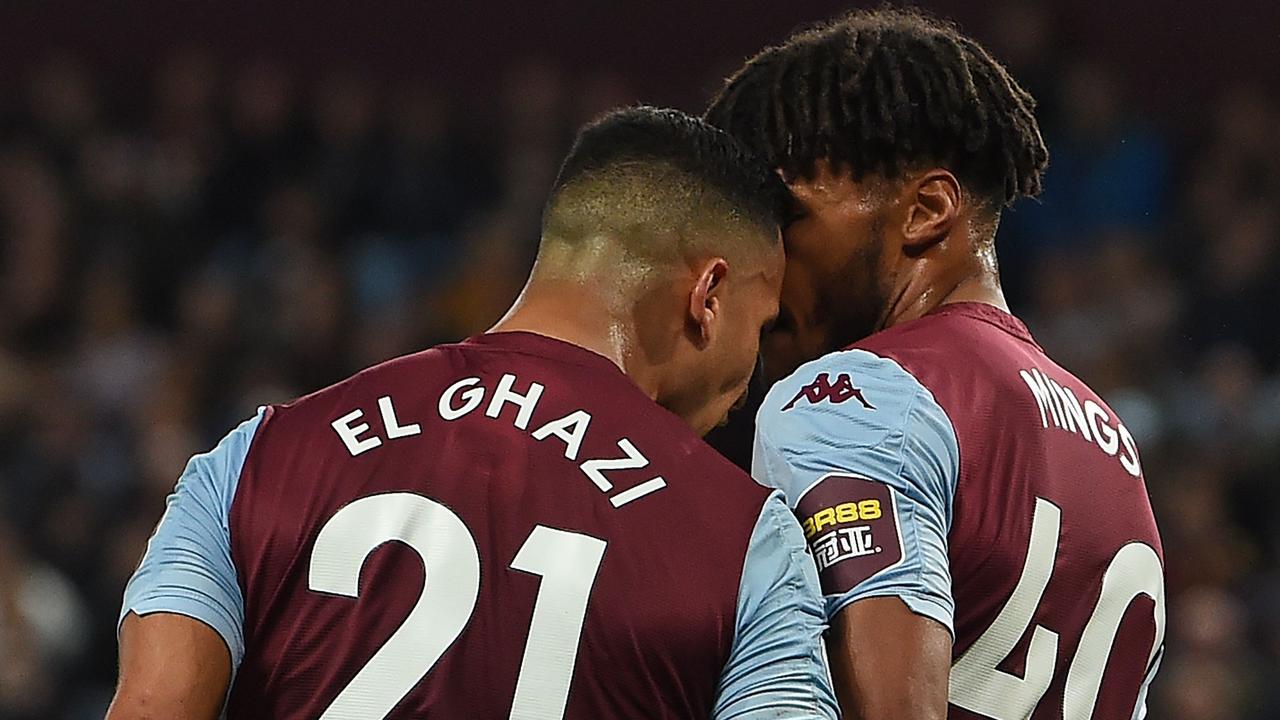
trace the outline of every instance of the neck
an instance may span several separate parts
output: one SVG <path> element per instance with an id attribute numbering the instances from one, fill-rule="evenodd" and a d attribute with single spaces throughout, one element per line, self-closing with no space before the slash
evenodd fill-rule
<path id="1" fill-rule="evenodd" d="M 563 341 L 597 353 L 612 362 L 651 398 L 657 398 L 659 389 L 634 350 L 636 346 L 634 325 L 623 317 L 608 312 L 606 300 L 588 287 L 571 281 L 531 280 L 511 308 L 488 332 L 531 332 Z"/>
<path id="2" fill-rule="evenodd" d="M 957 243 L 947 241 L 938 245 L 936 258 L 929 253 L 913 262 L 912 268 L 902 275 L 905 279 L 897 289 L 886 312 L 882 317 L 879 329 L 883 329 L 924 316 L 944 305 L 965 302 L 986 303 L 1009 313 L 1009 308 L 1001 287 L 993 243 L 989 242 L 975 254 L 969 242 Z"/>

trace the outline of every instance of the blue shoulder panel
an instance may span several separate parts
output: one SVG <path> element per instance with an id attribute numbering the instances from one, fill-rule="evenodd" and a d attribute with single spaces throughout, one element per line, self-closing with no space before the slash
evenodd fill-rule
<path id="1" fill-rule="evenodd" d="M 828 618 L 858 598 L 898 596 L 915 612 L 934 619 L 953 631 L 954 610 L 947 547 L 953 499 L 959 472 L 958 442 L 950 420 L 926 387 L 893 360 L 858 349 L 833 353 L 807 364 L 773 387 L 759 410 L 752 474 L 763 485 L 781 489 L 801 523 L 818 567 Z"/>
<path id="2" fill-rule="evenodd" d="M 750 540 L 741 579 L 736 618 L 736 630 L 730 658 L 722 674 L 717 700 L 712 716 L 714 720 L 745 720 L 783 717 L 804 720 L 836 719 L 839 715 L 821 641 L 826 626 L 816 572 L 799 528 L 779 493 L 774 493 L 766 502 Z"/>
<path id="3" fill-rule="evenodd" d="M 177 613 L 204 622 L 220 634 L 229 648 L 233 670 L 238 667 L 244 653 L 243 630 L 244 605 L 231 555 L 228 518 L 244 462 L 254 435 L 265 413 L 261 408 L 256 416 L 244 422 L 221 441 L 212 451 L 192 457 L 167 502 L 166 510 L 149 542 L 142 561 L 126 587 L 119 622 L 130 612 L 141 616 L 157 612 Z"/>

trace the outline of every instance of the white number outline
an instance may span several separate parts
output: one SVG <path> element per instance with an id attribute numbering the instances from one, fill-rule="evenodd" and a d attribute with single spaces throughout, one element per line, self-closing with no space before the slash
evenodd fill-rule
<path id="1" fill-rule="evenodd" d="M 426 576 L 421 594 L 409 614 L 321 715 L 322 720 L 366 720 L 385 717 L 425 676 L 463 632 L 474 610 L 480 587 L 480 558 L 473 536 L 460 517 L 443 504 L 414 493 L 396 492 L 363 497 L 341 508 L 323 525 L 310 555 L 309 590 L 359 599 L 359 578 L 365 560 L 384 543 L 397 540 L 412 548 L 421 558 Z M 510 567 L 542 577 L 534 609 L 510 715 L 512 720 L 550 720 L 563 717 L 590 595 L 607 543 L 591 536 L 537 525 L 519 550 Z"/>
<path id="2" fill-rule="evenodd" d="M 1052 574 L 1060 531 L 1061 509 L 1044 499 L 1037 497 L 1027 556 L 1019 582 L 994 622 L 954 664 L 951 671 L 949 701 L 956 706 L 998 720 L 1024 720 L 1032 714 L 1052 682 L 1056 663 L 1058 634 L 1042 626 L 1034 626 L 1022 679 L 996 668 L 1010 654 L 1030 624 Z M 1141 594 L 1154 599 L 1155 634 L 1148 662 L 1149 667 L 1163 644 L 1165 629 L 1165 595 L 1162 566 L 1155 550 L 1142 542 L 1130 542 L 1117 551 L 1104 574 L 1100 594 L 1068 670 L 1063 708 L 1063 720 L 1088 720 L 1092 715 L 1114 639 L 1127 608 Z"/>

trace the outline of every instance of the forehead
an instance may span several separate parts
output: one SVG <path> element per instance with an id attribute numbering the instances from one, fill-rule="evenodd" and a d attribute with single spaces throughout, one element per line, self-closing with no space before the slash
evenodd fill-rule
<path id="1" fill-rule="evenodd" d="M 848 168 L 834 166 L 824 160 L 816 163 L 813 172 L 808 175 L 787 178 L 786 183 L 794 199 L 804 210 L 811 211 L 822 208 L 847 206 L 852 203 L 860 208 L 869 210 L 889 199 L 892 182 L 881 176 L 869 173 L 857 179 Z"/>

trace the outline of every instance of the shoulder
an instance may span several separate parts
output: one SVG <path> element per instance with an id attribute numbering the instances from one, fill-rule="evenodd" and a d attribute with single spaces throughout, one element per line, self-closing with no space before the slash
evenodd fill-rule
<path id="1" fill-rule="evenodd" d="M 971 394 L 975 384 L 987 385 L 1007 383 L 1009 367 L 1030 359 L 1040 359 L 1045 355 L 1024 324 L 1014 316 L 1001 309 L 981 303 L 958 303 L 944 306 L 923 317 L 891 327 L 865 338 L 853 346 L 893 360 L 936 395 L 940 402 L 961 412 L 967 409 L 961 405 Z"/>
<path id="2" fill-rule="evenodd" d="M 450 362 L 449 346 L 439 346 L 409 354 L 392 358 L 365 368 L 341 380 L 288 401 L 270 405 L 269 427 L 273 430 L 290 424 L 291 420 L 308 418 L 317 413 L 329 415 L 338 406 L 346 407 L 346 403 L 354 396 L 366 396 L 372 390 L 390 391 L 400 387 L 412 387 L 433 386 L 445 378 Z"/>
<path id="3" fill-rule="evenodd" d="M 945 416 L 926 387 L 896 360 L 866 349 L 856 347 L 830 354 L 805 364 L 772 388 L 761 405 L 757 418 L 758 431 L 775 445 L 814 439 L 814 433 L 838 433 L 843 447 L 872 447 L 900 437 L 910 422 L 922 415 L 945 421 Z"/>
<path id="4" fill-rule="evenodd" d="M 274 412 L 270 406 L 261 406 L 253 416 L 245 420 L 229 433 L 211 450 L 193 456 L 189 462 L 187 470 L 179 481 L 179 491 L 186 487 L 195 492 L 209 492 L 217 496 L 220 504 L 228 504 L 241 474 L 241 470 L 260 430 Z"/>
<path id="5" fill-rule="evenodd" d="M 455 353 L 450 351 L 453 346 L 442 345 L 389 359 L 367 367 L 333 384 L 303 396 L 284 406 L 286 408 L 331 396 L 344 394 L 354 389 L 370 385 L 412 377 L 422 380 L 431 380 L 433 375 L 439 374 L 443 379 L 446 368 L 451 369 L 449 359 Z"/>
<path id="6" fill-rule="evenodd" d="M 897 487 L 908 477 L 917 482 L 934 477 L 944 486 L 958 475 L 959 462 L 957 436 L 951 420 L 927 387 L 897 361 L 859 347 L 833 353 L 806 364 L 774 386 L 762 404 L 757 419 L 756 479 L 770 478 L 766 483 L 784 490 L 793 506 L 807 489 L 828 474 L 850 473 Z"/>

